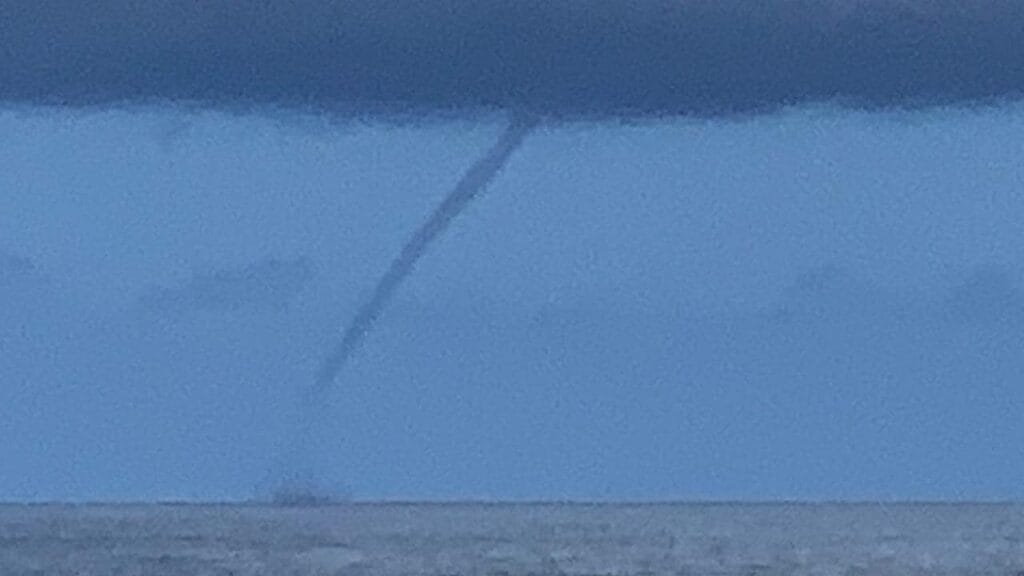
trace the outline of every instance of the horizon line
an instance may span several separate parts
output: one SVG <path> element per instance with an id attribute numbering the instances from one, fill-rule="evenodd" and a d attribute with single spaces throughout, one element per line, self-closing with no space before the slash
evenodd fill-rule
<path id="1" fill-rule="evenodd" d="M 426 498 L 422 499 L 398 498 L 380 498 L 364 499 L 348 498 L 326 499 L 316 502 L 292 504 L 257 498 L 231 499 L 196 499 L 178 498 L 156 499 L 8 499 L 0 498 L 0 507 L 29 506 L 106 507 L 155 506 L 209 507 L 230 506 L 260 508 L 305 509 L 353 506 L 362 507 L 385 506 L 491 506 L 495 507 L 564 506 L 599 507 L 662 506 L 913 506 L 937 506 L 1024 505 L 1024 498 L 964 499 L 907 498 L 891 499 L 838 498 L 720 499 L 525 499 Z"/>

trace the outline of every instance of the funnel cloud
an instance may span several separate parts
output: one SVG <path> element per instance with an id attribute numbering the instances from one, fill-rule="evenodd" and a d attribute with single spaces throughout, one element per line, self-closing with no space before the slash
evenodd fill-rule
<path id="1" fill-rule="evenodd" d="M 1019 98 L 1024 91 L 1024 4 L 1010 0 L 864 0 L 853 2 L 834 0 L 648 0 L 641 2 L 450 0 L 303 0 L 285 3 L 257 0 L 217 3 L 171 0 L 148 2 L 45 0 L 1 0 L 0 5 L 0 101 L 11 103 L 99 106 L 170 100 L 222 108 L 293 107 L 327 111 L 340 115 L 419 117 L 426 113 L 463 114 L 485 109 L 523 110 L 550 119 L 753 113 L 816 101 L 835 101 L 866 108 L 969 104 Z"/>
<path id="2" fill-rule="evenodd" d="M 536 124 L 536 120 L 525 116 L 515 116 L 491 149 L 466 172 L 454 188 L 429 217 L 404 244 L 401 251 L 375 286 L 370 298 L 357 311 L 344 333 L 340 342 L 329 354 L 319 369 L 316 379 L 315 393 L 321 396 L 336 378 L 392 298 L 396 290 L 412 271 L 431 246 L 460 214 L 480 195 L 499 172 Z"/>
<path id="3" fill-rule="evenodd" d="M 1022 435 L 1024 310 L 1020 148 L 1024 97 L 1024 3 L 1019 0 L 317 0 L 202 2 L 187 0 L 0 0 L 0 432 L 0 497 L 26 499 L 238 498 L 257 485 L 257 495 L 281 504 L 333 503 L 353 493 L 372 498 L 693 498 L 1020 498 L 1024 457 L 1005 440 Z M 438 285 L 422 284 L 428 304 L 387 317 L 397 328 L 373 344 L 387 363 L 351 362 L 422 257 L 502 171 L 528 135 L 542 163 L 505 174 L 518 190 L 479 216 L 487 237 L 454 238 Z M 482 158 L 461 158 L 462 143 L 449 139 L 438 154 L 432 121 L 513 119 Z M 443 195 L 465 165 L 471 167 L 425 220 L 404 203 L 419 185 Z M 341 135 L 277 120 L 295 113 L 362 125 Z M 337 306 L 366 284 L 374 291 L 351 316 Z M 911 122 L 888 122 L 873 113 L 923 109 Z M 332 386 L 369 375 L 375 386 Z M 376 248 L 403 246 L 389 263 Z M 300 254 L 295 260 L 260 259 L 267 254 Z M 504 227 L 511 213 L 527 226 Z"/>

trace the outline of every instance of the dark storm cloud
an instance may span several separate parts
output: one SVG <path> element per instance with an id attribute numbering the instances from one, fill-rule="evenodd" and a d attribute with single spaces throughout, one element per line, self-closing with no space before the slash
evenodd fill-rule
<path id="1" fill-rule="evenodd" d="M 1013 0 L 771 0 L 760 2 L 733 0 L 556 1 L 440 0 L 241 0 L 230 2 L 95 0 L 0 0 L 0 99 L 10 102 L 91 105 L 170 99 L 230 108 L 257 105 L 313 107 L 343 113 L 437 112 L 510 107 L 550 117 L 685 114 L 709 115 L 759 111 L 810 101 L 834 100 L 869 107 L 972 103 L 1019 97 L 1024 89 L 1024 4 Z"/>

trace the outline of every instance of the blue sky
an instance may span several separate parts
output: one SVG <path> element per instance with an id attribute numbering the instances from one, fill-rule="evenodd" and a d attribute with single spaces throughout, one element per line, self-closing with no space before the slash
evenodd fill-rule
<path id="1" fill-rule="evenodd" d="M 491 188 L 428 254 L 336 384 L 330 404 L 311 411 L 302 401 L 317 365 L 405 239 L 502 129 L 502 119 L 403 125 L 327 121 L 318 115 L 225 114 L 164 107 L 93 111 L 8 107 L 0 115 L 0 499 L 246 498 L 262 483 L 299 469 L 365 498 L 647 499 L 894 498 L 994 499 L 1023 497 L 1020 487 L 1024 350 L 1022 113 L 1019 104 L 998 107 L 873 114 L 817 106 L 748 119 L 559 125 L 534 132 Z"/>

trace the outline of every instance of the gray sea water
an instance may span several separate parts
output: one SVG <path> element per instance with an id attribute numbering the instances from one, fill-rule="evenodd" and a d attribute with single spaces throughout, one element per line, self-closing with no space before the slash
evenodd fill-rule
<path id="1" fill-rule="evenodd" d="M 982 575 L 1019 576 L 1024 574 L 1024 504 L 368 504 L 360 503 L 301 508 L 254 505 L 0 505 L 0 575 L 9 576 L 37 575 L 123 576 L 394 575 L 611 575 Z"/>

